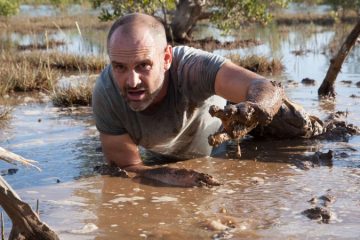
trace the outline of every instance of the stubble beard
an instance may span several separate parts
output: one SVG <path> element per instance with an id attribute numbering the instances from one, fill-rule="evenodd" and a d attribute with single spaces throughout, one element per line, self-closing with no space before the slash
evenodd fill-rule
<path id="1" fill-rule="evenodd" d="M 133 101 L 128 99 L 127 94 L 129 88 L 127 87 L 125 88 L 123 92 L 123 96 L 127 104 L 132 111 L 138 112 L 143 111 L 149 107 L 154 101 L 155 98 L 157 97 L 161 90 L 164 84 L 164 79 L 162 79 L 162 84 L 152 93 L 149 92 L 149 89 L 141 84 L 134 89 L 144 89 L 145 91 L 145 97 L 143 100 L 137 101 Z"/>

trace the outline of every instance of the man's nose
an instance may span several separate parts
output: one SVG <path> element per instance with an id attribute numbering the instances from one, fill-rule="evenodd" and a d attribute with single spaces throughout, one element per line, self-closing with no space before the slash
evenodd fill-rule
<path id="1" fill-rule="evenodd" d="M 131 71 L 130 71 L 127 81 L 127 85 L 132 88 L 136 88 L 137 86 L 141 84 L 141 82 L 139 74 L 134 70 L 133 70 Z"/>

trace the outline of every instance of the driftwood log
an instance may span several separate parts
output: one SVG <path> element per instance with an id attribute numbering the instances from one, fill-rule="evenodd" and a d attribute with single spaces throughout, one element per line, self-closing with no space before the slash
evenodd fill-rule
<path id="1" fill-rule="evenodd" d="M 330 65 L 326 75 L 319 89 L 318 90 L 318 95 L 324 97 L 335 97 L 334 83 L 345 59 L 353 46 L 355 44 L 360 33 L 360 18 L 358 22 L 353 29 L 347 37 L 336 56 L 330 60 Z"/>
<path id="2" fill-rule="evenodd" d="M 13 225 L 9 237 L 10 240 L 18 240 L 22 239 L 31 240 L 57 240 L 59 239 L 56 233 L 52 230 L 44 223 L 40 219 L 38 215 L 34 212 L 28 204 L 23 201 L 5 180 L 5 179 L 0 176 L 0 204 L 11 220 Z M 0 147 L 0 159 L 1 159 L 13 164 L 20 163 L 29 166 L 35 167 L 40 170 L 39 168 L 34 165 L 35 161 L 24 158 L 18 155 L 8 151 Z"/>

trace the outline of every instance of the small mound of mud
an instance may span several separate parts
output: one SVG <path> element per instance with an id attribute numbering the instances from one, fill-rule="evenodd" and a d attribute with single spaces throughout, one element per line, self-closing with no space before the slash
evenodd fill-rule
<path id="1" fill-rule="evenodd" d="M 295 162 L 295 165 L 299 168 L 303 170 L 308 170 L 312 168 L 322 166 L 326 166 L 331 167 L 333 164 L 334 151 L 330 150 L 326 153 L 319 152 L 315 152 L 311 157 L 310 155 L 309 160 L 302 161 L 300 160 Z"/>
<path id="2" fill-rule="evenodd" d="M 320 203 L 321 206 L 316 206 L 306 210 L 301 213 L 306 216 L 310 219 L 318 221 L 320 223 L 325 223 L 327 224 L 331 222 L 329 221 L 335 218 L 335 214 L 328 208 L 331 204 L 335 202 L 336 198 L 335 196 L 331 194 L 331 189 L 329 189 L 325 194 L 319 197 L 314 197 L 307 201 L 313 205 L 317 205 L 315 204 Z"/>
<path id="3" fill-rule="evenodd" d="M 10 169 L 2 170 L 0 171 L 0 175 L 3 176 L 9 175 L 13 175 L 17 173 L 19 169 L 15 168 L 8 168 Z"/>
<path id="4" fill-rule="evenodd" d="M 324 122 L 324 133 L 323 133 L 316 137 L 320 139 L 331 140 L 346 140 L 350 137 L 354 135 L 359 135 L 360 133 L 360 128 L 351 124 L 347 124 L 345 120 L 348 114 L 347 112 L 339 111 L 330 115 Z"/>
<path id="5" fill-rule="evenodd" d="M 352 81 L 350 80 L 344 80 L 340 81 L 342 84 L 347 85 L 351 85 L 352 83 Z"/>
<path id="6" fill-rule="evenodd" d="M 108 175 L 114 177 L 120 177 L 127 178 L 129 177 L 128 173 L 124 170 L 118 167 L 112 166 L 105 164 L 101 165 L 99 165 L 94 167 L 94 172 L 99 174 L 102 175 Z"/>
<path id="7" fill-rule="evenodd" d="M 302 79 L 301 83 L 305 85 L 315 85 L 316 81 L 313 79 L 307 78 L 303 78 L 305 79 Z"/>
<path id="8" fill-rule="evenodd" d="M 310 219 L 318 221 L 320 223 L 329 223 L 331 218 L 332 218 L 333 214 L 329 209 L 321 207 L 316 207 L 305 210 L 301 213 L 306 216 Z"/>

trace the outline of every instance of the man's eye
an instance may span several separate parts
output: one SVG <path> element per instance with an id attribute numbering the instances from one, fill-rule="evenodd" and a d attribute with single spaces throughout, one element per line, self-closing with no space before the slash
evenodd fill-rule
<path id="1" fill-rule="evenodd" d="M 148 63 L 142 63 L 138 66 L 140 70 L 144 70 L 147 71 L 151 70 L 151 65 Z"/>
<path id="2" fill-rule="evenodd" d="M 123 65 L 115 64 L 114 63 L 113 68 L 114 70 L 120 72 L 125 71 L 125 67 Z"/>

